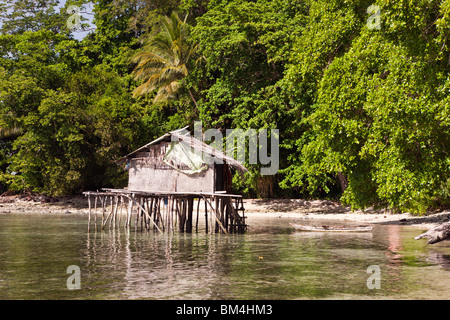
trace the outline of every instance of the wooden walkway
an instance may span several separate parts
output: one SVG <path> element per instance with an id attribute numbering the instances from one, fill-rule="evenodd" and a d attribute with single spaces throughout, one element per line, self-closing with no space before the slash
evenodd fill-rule
<path id="1" fill-rule="evenodd" d="M 204 225 L 203 229 L 208 233 L 243 233 L 247 228 L 245 221 L 244 209 L 242 196 L 223 193 L 195 193 L 136 191 L 124 189 L 104 189 L 96 192 L 91 191 L 82 193 L 88 197 L 89 212 L 88 221 L 88 231 L 90 232 L 92 223 L 96 231 L 99 227 L 102 231 L 105 227 L 114 228 L 123 227 L 130 230 L 134 223 L 134 229 L 142 231 L 171 232 L 179 231 L 190 233 L 199 231 L 199 220 L 203 219 L 200 215 L 201 202 L 203 202 Z"/>

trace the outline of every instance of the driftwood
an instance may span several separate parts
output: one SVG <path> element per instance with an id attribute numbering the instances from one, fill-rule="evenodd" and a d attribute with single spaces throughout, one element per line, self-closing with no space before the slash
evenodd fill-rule
<path id="1" fill-rule="evenodd" d="M 417 240 L 423 238 L 428 238 L 428 244 L 432 244 L 443 241 L 444 240 L 450 239 L 450 221 L 449 221 L 435 227 L 420 235 L 414 238 Z"/>

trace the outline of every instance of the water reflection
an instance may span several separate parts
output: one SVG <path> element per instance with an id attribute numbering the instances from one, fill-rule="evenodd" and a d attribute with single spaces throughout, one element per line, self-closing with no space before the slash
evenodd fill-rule
<path id="1" fill-rule="evenodd" d="M 350 295 L 376 298 L 404 294 L 413 289 L 410 279 L 404 275 L 405 267 L 419 258 L 411 258 L 411 250 L 405 244 L 401 226 L 377 226 L 373 232 L 336 234 L 330 233 L 296 232 L 275 224 L 269 231 L 266 226 L 244 235 L 195 234 L 136 232 L 113 229 L 98 233 L 88 234 L 83 256 L 86 263 L 85 286 L 93 297 L 113 296 L 125 299 L 149 298 L 154 299 L 285 299 L 335 297 Z M 379 265 L 382 271 L 382 290 L 370 290 L 366 287 L 367 269 L 371 265 Z M 426 259 L 430 262 L 449 265 L 448 255 L 433 255 Z"/>
<path id="2" fill-rule="evenodd" d="M 110 278 L 105 280 L 110 281 L 113 288 L 122 290 L 122 298 L 136 299 L 144 297 L 158 299 L 186 298 L 199 299 L 208 296 L 214 296 L 214 292 L 208 288 L 214 288 L 216 281 L 222 275 L 228 273 L 232 257 L 231 253 L 243 243 L 238 235 L 207 235 L 168 233 L 164 234 L 131 232 L 116 229 L 88 235 L 86 248 L 84 255 L 88 272 L 92 268 L 94 272 L 85 273 L 85 282 L 93 290 L 98 284 L 99 278 Z M 202 283 L 207 283 L 208 287 L 198 290 Z"/>
<path id="3" fill-rule="evenodd" d="M 62 299 L 267 299 L 390 298 L 450 298 L 450 247 L 444 243 L 437 246 L 427 246 L 425 242 L 414 240 L 415 230 L 411 231 L 403 226 L 376 225 L 370 233 L 325 233 L 297 232 L 289 226 L 290 219 L 276 219 L 250 220 L 250 231 L 243 235 L 159 233 L 127 231 L 121 228 L 87 233 L 85 217 L 68 216 L 54 217 L 10 215 L 0 217 L 0 288 L 1 298 L 12 299 L 35 299 L 39 298 Z M 70 265 L 78 265 L 81 270 L 81 290 L 67 290 L 66 285 L 66 268 Z M 381 266 L 381 290 L 369 290 L 365 284 L 369 275 L 365 272 L 370 265 Z"/>
<path id="4" fill-rule="evenodd" d="M 389 259 L 386 265 L 387 269 L 387 273 L 390 284 L 390 286 L 387 290 L 393 291 L 397 291 L 399 286 L 397 282 L 403 281 L 401 268 L 403 261 L 403 255 L 399 252 L 403 250 L 402 246 L 402 242 L 400 234 L 400 226 L 396 225 L 387 225 L 387 231 L 388 249 L 386 252 L 386 257 Z"/>

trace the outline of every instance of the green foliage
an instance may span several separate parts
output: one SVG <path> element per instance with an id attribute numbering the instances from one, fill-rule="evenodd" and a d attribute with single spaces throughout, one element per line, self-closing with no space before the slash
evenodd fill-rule
<path id="1" fill-rule="evenodd" d="M 192 32 L 192 36 L 199 46 L 199 54 L 202 56 L 188 80 L 200 95 L 198 106 L 199 119 L 203 121 L 204 127 L 212 127 L 224 130 L 236 128 L 270 129 L 283 128 L 280 138 L 283 144 L 284 139 L 297 129 L 298 119 L 297 107 L 291 103 L 283 87 L 284 74 L 295 39 L 300 35 L 306 20 L 307 8 L 303 2 L 277 1 L 211 1 L 205 14 L 198 18 Z M 274 190 L 276 179 L 264 180 L 270 187 L 258 187 L 263 180 L 258 175 L 259 166 L 249 166 L 252 173 L 242 190 L 248 190 L 248 194 L 256 194 L 267 196 L 257 190 Z M 288 152 L 281 150 L 280 160 L 285 167 Z"/>
<path id="2" fill-rule="evenodd" d="M 0 61 L 0 73 L 3 79 L 0 85 L 1 126 L 4 133 L 9 132 L 8 136 L 4 135 L 2 144 L 7 148 L 2 154 L 3 172 L 1 179 L 11 190 L 19 191 L 26 190 L 56 195 L 72 194 L 87 189 L 99 188 L 103 186 L 124 186 L 125 174 L 113 161 L 123 154 L 148 141 L 149 137 L 158 134 L 158 130 L 145 125 L 142 118 L 145 108 L 130 97 L 133 87 L 130 76 L 121 77 L 108 66 L 102 64 L 93 66 L 95 59 L 88 59 L 78 52 L 84 49 L 83 45 L 63 35 L 44 30 L 33 32 L 27 31 L 20 35 L 1 35 L 0 40 L 3 57 Z M 20 129 L 14 139 L 11 143 L 11 135 L 16 127 Z"/>
<path id="3" fill-rule="evenodd" d="M 2 189 L 29 190 L 57 195 L 76 193 L 83 190 L 108 186 L 123 186 L 127 181 L 124 173 L 113 160 L 165 132 L 202 120 L 204 129 L 280 129 L 280 170 L 277 175 L 266 177 L 259 174 L 260 165 L 247 165 L 251 171 L 244 176 L 234 175 L 235 190 L 256 197 L 279 196 L 339 198 L 356 209 L 378 206 L 421 214 L 430 208 L 449 204 L 450 88 L 450 1 L 425 0 L 403 1 L 329 0 L 275 1 L 215 0 L 132 0 L 101 0 L 94 4 L 94 30 L 81 41 L 75 40 L 66 25 L 68 4 L 85 5 L 86 0 L 69 1 L 58 11 L 55 1 L 6 1 L 0 1 L 1 30 L 0 48 L 0 178 Z M 380 7 L 380 16 L 367 10 L 374 4 Z M 375 28 L 367 22 L 375 16 L 381 28 Z"/>
<path id="4" fill-rule="evenodd" d="M 53 0 L 42 0 L 38 1 L 34 0 L 24 0 L 20 1 L 10 0 L 0 0 L 0 17 L 2 22 L 1 29 L 0 29 L 2 33 L 21 34 L 27 31 L 37 31 L 45 29 L 55 32 L 61 31 L 64 27 L 64 17 L 59 14 L 57 7 L 59 1 Z"/>
<path id="5" fill-rule="evenodd" d="M 347 176 L 348 184 L 342 199 L 356 209 L 377 205 L 387 206 L 394 210 L 422 213 L 436 201 L 447 182 L 450 167 L 447 151 L 449 145 L 448 124 L 442 122 L 442 115 L 447 114 L 448 96 L 448 59 L 448 51 L 443 55 L 444 43 L 437 30 L 431 31 L 434 22 L 440 15 L 438 4 L 419 1 L 411 10 L 405 12 L 403 4 L 381 6 L 383 30 L 372 30 L 362 25 L 359 36 L 352 40 L 350 49 L 336 58 L 328 65 L 318 83 L 316 108 L 307 120 L 315 134 L 312 140 L 302 148 L 302 169 L 332 173 L 342 172 Z"/>

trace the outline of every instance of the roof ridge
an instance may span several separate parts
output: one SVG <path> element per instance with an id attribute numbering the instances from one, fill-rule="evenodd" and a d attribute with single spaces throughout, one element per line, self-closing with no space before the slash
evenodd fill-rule
<path id="1" fill-rule="evenodd" d="M 236 167 L 242 171 L 248 171 L 246 167 L 244 166 L 238 161 L 232 157 L 221 151 L 192 136 L 188 130 L 185 134 L 181 134 L 180 132 L 187 129 L 189 127 L 188 126 L 169 132 L 158 138 L 133 151 L 125 156 L 115 161 L 120 164 L 125 162 L 126 159 L 129 158 L 138 152 L 145 149 L 154 144 L 163 140 L 168 137 L 173 136 L 177 138 L 179 142 L 180 141 L 184 142 L 190 146 L 198 151 L 202 152 L 206 152 L 215 158 L 227 161 L 229 165 Z M 191 141 L 185 141 L 189 139 Z"/>

